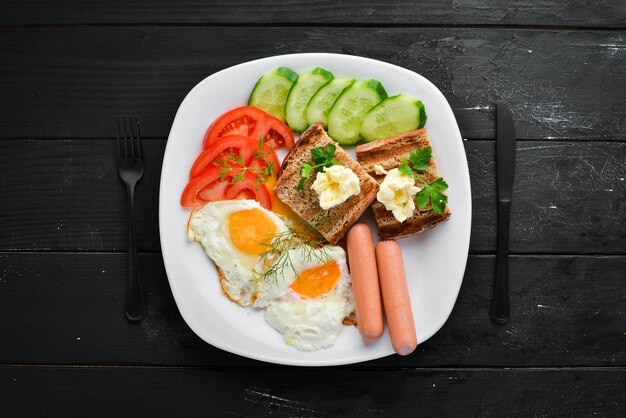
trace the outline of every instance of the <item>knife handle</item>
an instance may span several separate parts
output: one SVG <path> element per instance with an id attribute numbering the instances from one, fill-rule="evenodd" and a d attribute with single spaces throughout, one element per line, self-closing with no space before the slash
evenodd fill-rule
<path id="1" fill-rule="evenodd" d="M 509 290 L 509 270 L 508 266 L 509 246 L 509 234 L 511 205 L 511 201 L 498 201 L 497 253 L 496 260 L 496 272 L 494 292 L 491 309 L 491 317 L 494 322 L 499 324 L 503 324 L 509 321 L 510 317 Z"/>

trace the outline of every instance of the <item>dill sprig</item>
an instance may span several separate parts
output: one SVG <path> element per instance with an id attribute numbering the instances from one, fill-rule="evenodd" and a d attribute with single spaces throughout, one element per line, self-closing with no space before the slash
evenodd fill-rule
<path id="1" fill-rule="evenodd" d="M 274 162 L 269 158 L 274 149 L 271 146 L 266 152 L 265 147 L 265 140 L 262 135 L 259 140 L 258 147 L 253 154 L 255 158 L 266 162 L 262 167 L 257 167 L 247 166 L 242 152 L 235 153 L 231 148 L 226 151 L 226 156 L 217 160 L 215 164 L 220 168 L 219 179 L 223 179 L 229 175 L 231 175 L 230 183 L 233 184 L 243 181 L 246 177 L 246 172 L 256 173 L 254 184 L 254 188 L 258 189 L 259 185 L 266 183 L 269 177 L 273 174 L 274 166 Z"/>
<path id="2" fill-rule="evenodd" d="M 291 250 L 296 250 L 296 253 L 307 263 L 314 261 L 321 264 L 327 262 L 332 258 L 323 238 L 316 237 L 299 228 L 291 226 L 288 230 L 279 233 L 270 239 L 261 243 L 268 248 L 258 256 L 261 265 L 269 264 L 269 268 L 263 272 L 257 272 L 257 280 L 264 281 L 271 279 L 275 281 L 280 277 L 284 277 L 285 271 L 291 270 L 297 278 L 299 273 L 292 259 L 292 255 Z"/>

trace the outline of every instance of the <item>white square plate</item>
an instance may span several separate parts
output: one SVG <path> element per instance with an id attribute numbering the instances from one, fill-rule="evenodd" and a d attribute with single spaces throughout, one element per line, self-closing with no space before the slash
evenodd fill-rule
<path id="1" fill-rule="evenodd" d="M 428 116 L 426 125 L 440 172 L 450 186 L 447 193 L 452 214 L 450 220 L 421 235 L 399 240 L 403 252 L 418 341 L 423 343 L 442 327 L 452 310 L 462 282 L 468 254 L 471 222 L 471 193 L 467 161 L 458 126 L 450 106 L 440 91 L 425 78 L 411 71 L 388 63 L 356 56 L 320 53 L 277 56 L 244 63 L 221 71 L 206 78 L 192 89 L 179 107 L 169 137 L 164 157 L 160 187 L 159 214 L 160 237 L 164 262 L 172 291 L 182 316 L 193 331 L 209 344 L 242 356 L 273 363 L 306 366 L 323 366 L 349 364 L 380 358 L 394 353 L 387 332 L 375 343 L 364 343 L 355 327 L 344 327 L 335 345 L 329 349 L 313 352 L 300 352 L 284 343 L 280 335 L 264 321 L 262 313 L 235 305 L 222 294 L 215 268 L 198 243 L 189 242 L 186 237 L 186 225 L 190 211 L 180 206 L 180 196 L 187 182 L 190 168 L 202 148 L 203 137 L 208 126 L 224 112 L 247 103 L 248 96 L 260 75 L 273 68 L 287 66 L 300 73 L 318 66 L 328 69 L 336 75 L 360 79 L 375 78 L 382 82 L 389 95 L 404 93 L 422 100 Z M 361 220 L 375 227 L 369 209 Z"/>

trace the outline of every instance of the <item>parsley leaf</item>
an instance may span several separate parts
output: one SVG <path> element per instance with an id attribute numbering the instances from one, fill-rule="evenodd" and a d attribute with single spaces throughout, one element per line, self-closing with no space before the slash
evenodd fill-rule
<path id="1" fill-rule="evenodd" d="M 402 165 L 398 167 L 398 171 L 403 174 L 406 175 L 413 177 L 414 176 L 414 172 L 413 171 L 408 165 Z"/>
<path id="2" fill-rule="evenodd" d="M 429 190 L 425 187 L 415 194 L 415 198 L 419 208 L 423 209 L 427 206 L 430 201 L 430 197 Z"/>
<path id="3" fill-rule="evenodd" d="M 424 183 L 423 187 L 415 196 L 420 209 L 424 209 L 430 201 L 433 211 L 437 214 L 441 214 L 444 212 L 447 201 L 447 196 L 441 193 L 447 189 L 448 185 L 442 178 L 439 178 L 430 183 Z"/>
<path id="4" fill-rule="evenodd" d="M 297 192 L 303 190 L 306 179 L 310 178 L 315 169 L 315 167 L 312 163 L 308 162 L 304 162 L 302 166 L 300 172 L 300 173 L 301 178 L 296 188 Z"/>
<path id="5" fill-rule="evenodd" d="M 431 201 L 433 210 L 436 214 L 443 214 L 448 200 L 447 196 L 443 194 L 435 189 L 430 193 L 431 197 Z"/>
<path id="6" fill-rule="evenodd" d="M 301 173 L 300 173 L 302 178 L 306 179 L 310 177 L 315 167 L 312 163 L 308 162 L 304 162 L 301 168 Z"/>
<path id="7" fill-rule="evenodd" d="M 448 186 L 448 185 L 443 178 L 441 178 L 441 177 L 430 183 L 430 187 L 431 186 L 438 190 L 443 191 L 447 190 Z"/>
<path id="8" fill-rule="evenodd" d="M 427 147 L 423 148 L 419 148 L 415 151 L 409 152 L 409 159 L 414 170 L 423 171 L 428 169 L 429 163 L 431 159 L 432 151 L 432 147 Z"/>
<path id="9" fill-rule="evenodd" d="M 297 186 L 296 185 L 296 190 L 298 191 L 302 191 L 304 188 L 304 184 L 306 180 L 306 178 L 301 178 Z"/>
<path id="10" fill-rule="evenodd" d="M 311 149 L 311 153 L 314 161 L 317 165 L 328 167 L 338 163 L 334 158 L 334 154 L 336 150 L 336 146 L 334 144 L 330 144 L 325 147 L 320 147 Z"/>
<path id="11" fill-rule="evenodd" d="M 427 183 L 422 177 L 422 172 L 428 169 L 430 161 L 432 157 L 432 147 L 419 148 L 414 151 L 409 152 L 409 156 L 408 160 L 404 158 L 400 160 L 403 165 L 398 166 L 398 170 L 403 174 L 413 176 L 422 186 L 421 190 L 415 194 L 415 199 L 417 204 L 420 209 L 425 209 L 430 203 L 434 213 L 439 214 L 443 214 L 447 203 L 447 197 L 443 192 L 448 189 L 448 185 L 442 177 L 438 178 L 430 183 Z"/>
<path id="12" fill-rule="evenodd" d="M 336 150 L 336 146 L 334 144 L 330 144 L 325 147 L 312 148 L 311 151 L 313 162 L 305 162 L 302 166 L 300 172 L 301 179 L 296 187 L 297 192 L 303 190 L 305 181 L 309 178 L 322 167 L 330 167 L 341 163 L 334 158 L 334 154 Z"/>

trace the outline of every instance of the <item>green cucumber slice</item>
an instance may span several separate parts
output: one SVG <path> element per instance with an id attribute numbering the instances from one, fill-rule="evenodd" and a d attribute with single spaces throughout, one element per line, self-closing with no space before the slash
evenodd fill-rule
<path id="1" fill-rule="evenodd" d="M 328 132 L 329 136 L 340 144 L 345 145 L 351 145 L 359 142 L 361 126 L 368 111 L 387 97 L 387 93 L 379 80 L 370 79 L 370 80 L 357 81 L 343 91 L 333 105 L 329 112 L 328 123 Z"/>
<path id="2" fill-rule="evenodd" d="M 249 99 L 248 104 L 261 109 L 285 122 L 285 115 L 284 111 L 287 98 L 292 87 L 298 78 L 298 74 L 287 67 L 280 67 L 267 72 L 261 76 L 254 87 Z"/>
<path id="3" fill-rule="evenodd" d="M 338 97 L 345 89 L 354 83 L 355 79 L 333 79 L 318 90 L 308 103 L 306 110 L 307 124 L 311 125 L 317 122 L 322 122 L 327 129 L 328 125 L 328 113 Z"/>
<path id="4" fill-rule="evenodd" d="M 360 134 L 362 138 L 369 142 L 402 134 L 423 127 L 426 121 L 426 115 L 425 108 L 422 102 L 403 94 L 399 94 L 385 99 L 369 111 L 365 118 L 361 127 Z"/>
<path id="5" fill-rule="evenodd" d="M 318 67 L 300 76 L 289 93 L 285 107 L 285 114 L 287 123 L 292 130 L 296 132 L 302 132 L 309 126 L 307 122 L 306 113 L 306 107 L 313 95 L 324 85 L 334 78 L 333 74 L 326 70 Z"/>

